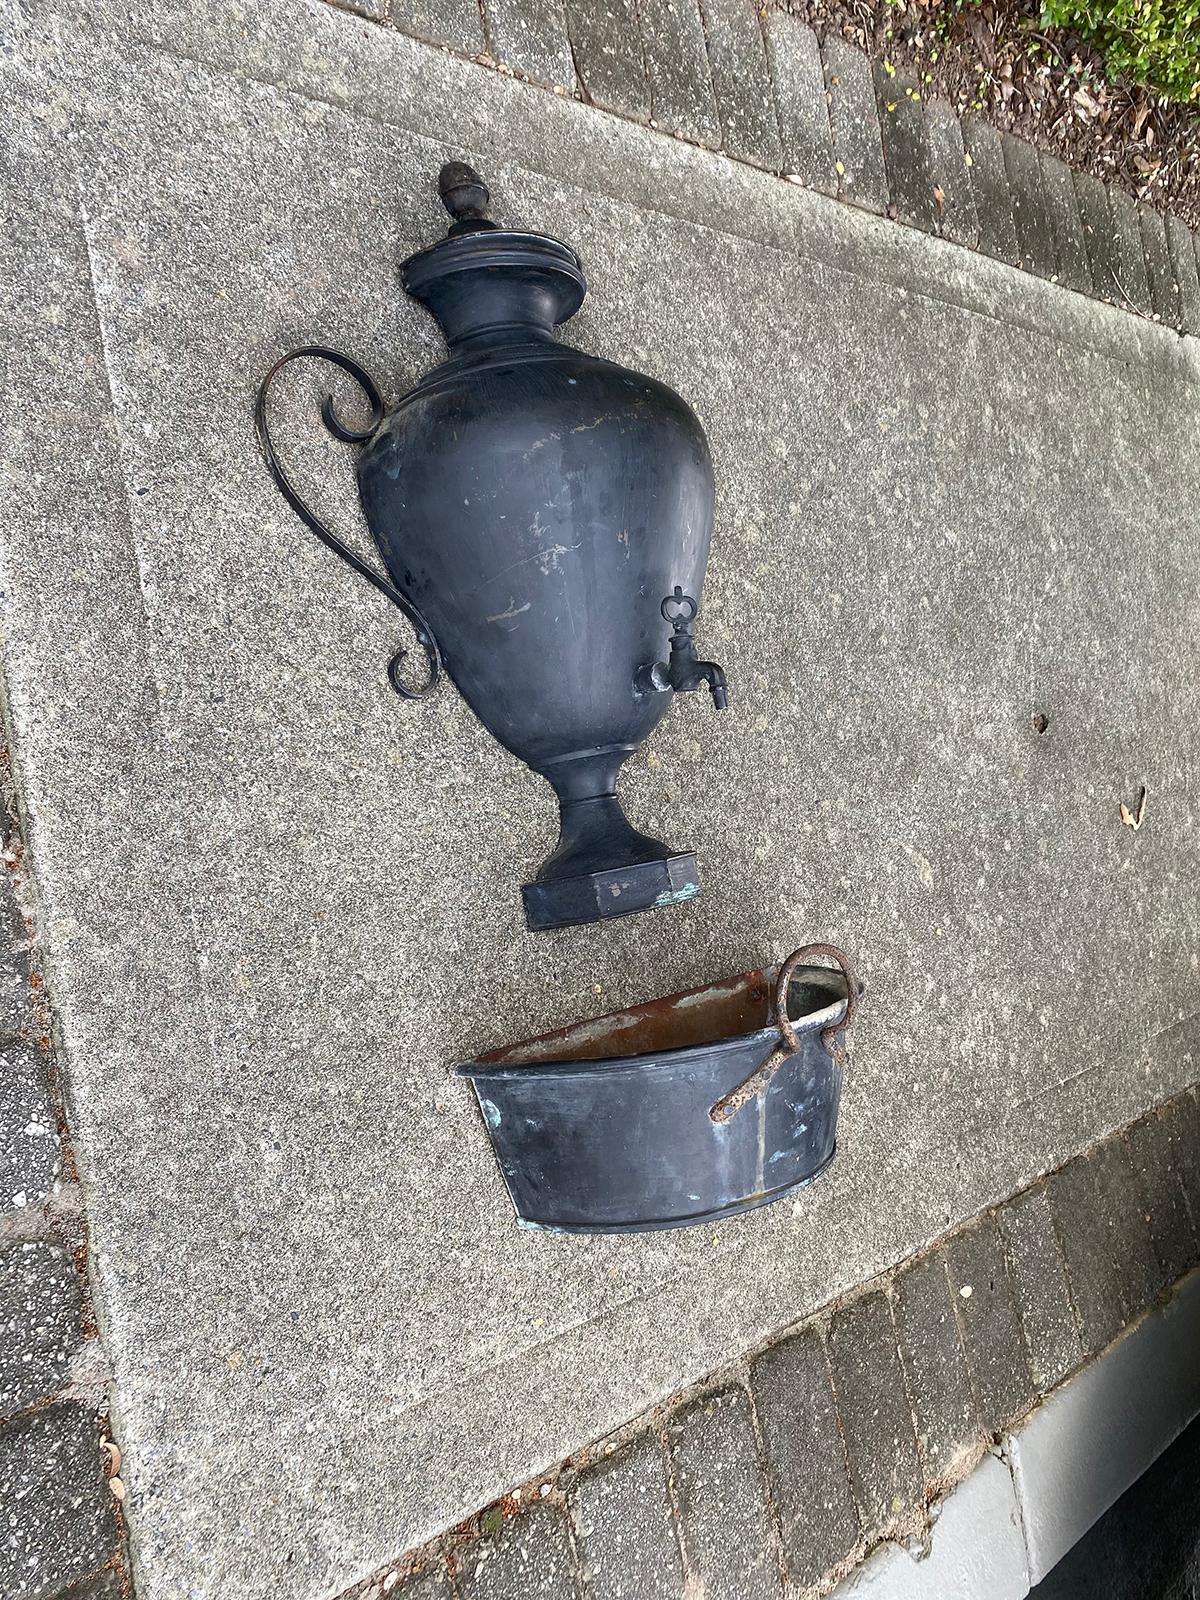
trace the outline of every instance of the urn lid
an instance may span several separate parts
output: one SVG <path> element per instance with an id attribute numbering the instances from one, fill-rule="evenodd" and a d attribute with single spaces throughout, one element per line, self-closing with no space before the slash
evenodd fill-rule
<path id="1" fill-rule="evenodd" d="M 401 279 L 406 292 L 430 307 L 443 323 L 442 307 L 448 293 L 457 306 L 473 280 L 490 303 L 503 284 L 517 295 L 533 293 L 550 327 L 567 320 L 579 309 L 586 293 L 586 282 L 577 253 L 563 242 L 538 233 L 500 228 L 486 215 L 490 194 L 479 175 L 465 163 L 451 162 L 442 168 L 438 182 L 442 201 L 453 220 L 446 239 L 412 255 L 400 264 Z"/>

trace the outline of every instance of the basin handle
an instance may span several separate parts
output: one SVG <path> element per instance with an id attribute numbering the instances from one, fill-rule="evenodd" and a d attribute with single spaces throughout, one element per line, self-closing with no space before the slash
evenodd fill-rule
<path id="1" fill-rule="evenodd" d="M 267 425 L 267 396 L 272 381 L 287 364 L 302 358 L 316 358 L 330 362 L 349 374 L 361 387 L 371 406 L 371 419 L 366 429 L 354 429 L 345 425 L 337 415 L 332 395 L 325 395 L 320 413 L 329 432 L 343 443 L 362 444 L 371 438 L 382 422 L 385 410 L 381 395 L 371 376 L 353 359 L 330 348 L 310 344 L 296 349 L 275 360 L 258 389 L 254 412 L 255 432 L 268 470 L 287 503 L 322 542 L 391 601 L 410 622 L 428 662 L 427 681 L 415 688 L 401 677 L 401 666 L 408 652 L 402 647 L 391 657 L 387 671 L 390 684 L 405 699 L 423 699 L 435 689 L 441 677 L 442 661 L 436 638 L 420 610 L 349 547 L 306 504 L 284 473 Z"/>
<path id="2" fill-rule="evenodd" d="M 802 1039 L 797 1034 L 788 1015 L 787 1002 L 790 983 L 799 965 L 816 957 L 824 957 L 840 968 L 846 979 L 847 991 L 844 1015 L 821 1031 L 821 1041 L 840 1067 L 847 1059 L 846 1034 L 854 1019 L 861 995 L 861 986 L 849 959 L 839 947 L 824 942 L 803 946 L 791 954 L 780 968 L 775 988 L 774 1019 L 782 1041 L 759 1068 L 717 1101 L 709 1110 L 710 1120 L 717 1125 L 727 1122 L 748 1103 L 762 1094 L 781 1065 L 802 1047 Z"/>

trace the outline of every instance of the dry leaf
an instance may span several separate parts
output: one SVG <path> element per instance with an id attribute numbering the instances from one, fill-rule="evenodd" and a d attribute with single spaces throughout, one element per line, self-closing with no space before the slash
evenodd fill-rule
<path id="1" fill-rule="evenodd" d="M 126 1488 L 123 1481 L 120 1477 L 114 1476 L 108 1480 L 109 1488 L 113 1495 L 119 1502 L 123 1501 L 126 1495 Z"/>
<path id="2" fill-rule="evenodd" d="M 1146 805 L 1147 793 L 1146 787 L 1143 785 L 1140 790 L 1136 813 L 1132 811 L 1123 801 L 1120 803 L 1119 810 L 1122 823 L 1136 832 L 1141 827 L 1144 817 Z"/>
<path id="3" fill-rule="evenodd" d="M 122 1459 L 119 1447 L 111 1439 L 105 1438 L 101 1440 L 101 1448 L 105 1455 L 107 1467 L 110 1475 L 116 1475 L 120 1470 Z"/>
<path id="4" fill-rule="evenodd" d="M 945 198 L 944 190 L 938 185 L 933 185 L 933 195 L 939 214 L 944 210 Z"/>

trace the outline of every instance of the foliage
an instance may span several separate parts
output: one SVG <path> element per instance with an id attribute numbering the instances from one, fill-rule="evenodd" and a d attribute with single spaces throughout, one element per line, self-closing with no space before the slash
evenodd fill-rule
<path id="1" fill-rule="evenodd" d="M 1042 26 L 1071 29 L 1103 55 L 1109 80 L 1122 78 L 1144 86 L 1153 92 L 1183 102 L 1200 100 L 1200 0 L 1042 0 Z"/>

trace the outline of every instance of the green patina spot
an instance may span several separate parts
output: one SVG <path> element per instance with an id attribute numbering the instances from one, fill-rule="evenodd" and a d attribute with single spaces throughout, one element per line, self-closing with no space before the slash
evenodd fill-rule
<path id="1" fill-rule="evenodd" d="M 656 898 L 655 905 L 662 906 L 687 900 L 700 893 L 700 883 L 692 882 L 678 889 L 665 891 Z"/>

